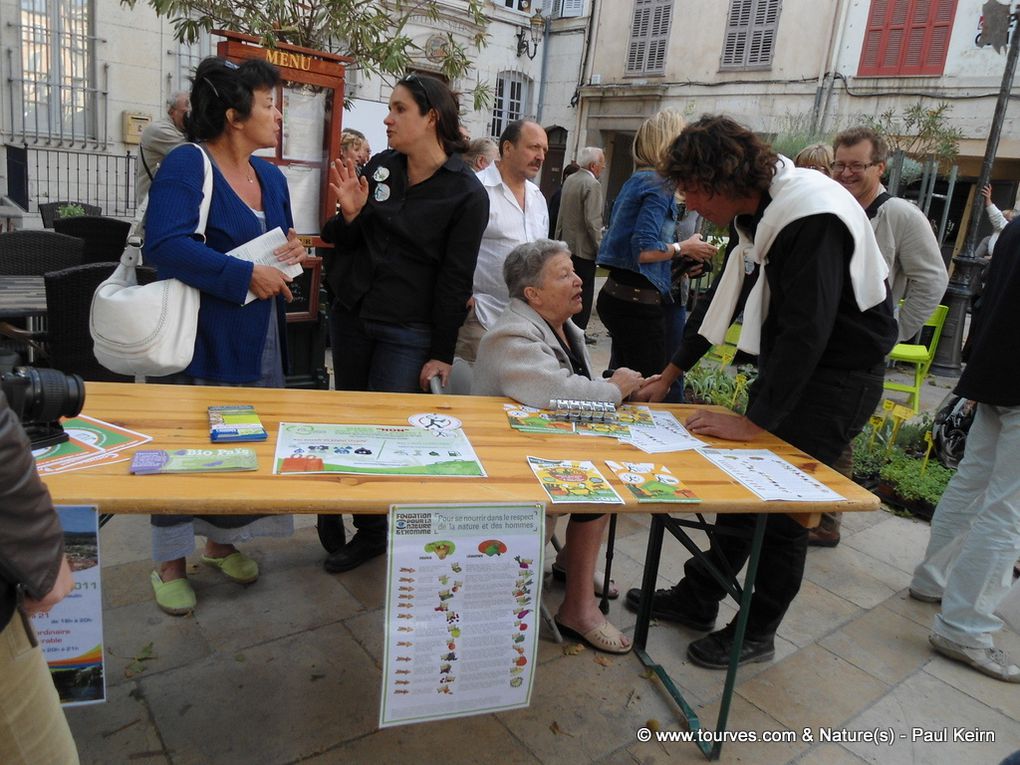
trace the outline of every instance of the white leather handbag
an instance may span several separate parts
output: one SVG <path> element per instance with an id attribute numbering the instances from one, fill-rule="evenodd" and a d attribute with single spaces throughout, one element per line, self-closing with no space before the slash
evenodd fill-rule
<path id="1" fill-rule="evenodd" d="M 136 268 L 141 258 L 142 239 L 141 233 L 148 201 L 147 195 L 139 208 L 126 248 L 114 273 L 95 290 L 90 311 L 90 331 L 94 344 L 94 353 L 100 364 L 115 373 L 139 377 L 168 375 L 183 371 L 191 362 L 195 347 L 200 297 L 198 290 L 176 279 L 164 279 L 145 285 L 138 285 Z M 200 150 L 204 166 L 203 193 L 196 233 L 204 235 L 211 199 L 213 175 L 210 161 L 204 150 Z"/>

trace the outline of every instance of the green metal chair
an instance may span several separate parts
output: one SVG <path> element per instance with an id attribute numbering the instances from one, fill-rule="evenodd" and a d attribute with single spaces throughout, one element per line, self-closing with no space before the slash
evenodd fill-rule
<path id="1" fill-rule="evenodd" d="M 909 393 L 907 404 L 916 414 L 919 410 L 921 386 L 928 374 L 934 357 L 948 310 L 946 305 L 938 305 L 923 327 L 920 334 L 921 343 L 900 343 L 894 346 L 888 357 L 890 361 L 915 365 L 913 384 L 900 383 L 887 378 L 884 383 L 885 390 Z"/>
<path id="2" fill-rule="evenodd" d="M 702 361 L 706 360 L 715 362 L 721 367 L 726 367 L 731 364 L 737 352 L 737 344 L 739 340 L 742 324 L 735 322 L 727 329 L 724 338 L 724 342 L 719 345 L 715 345 L 702 357 Z"/>

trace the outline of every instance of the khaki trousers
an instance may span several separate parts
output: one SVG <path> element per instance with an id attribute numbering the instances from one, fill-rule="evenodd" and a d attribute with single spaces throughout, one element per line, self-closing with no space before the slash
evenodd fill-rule
<path id="1" fill-rule="evenodd" d="M 41 650 L 27 632 L 21 613 L 15 612 L 9 623 L 0 633 L 0 762 L 4 765 L 78 765 L 79 757 L 47 665 Z"/>

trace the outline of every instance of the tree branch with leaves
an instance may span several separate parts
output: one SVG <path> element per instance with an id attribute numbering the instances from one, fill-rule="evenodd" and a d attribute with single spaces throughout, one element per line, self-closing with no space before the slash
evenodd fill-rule
<path id="1" fill-rule="evenodd" d="M 264 46 L 271 48 L 283 43 L 344 55 L 354 59 L 349 67 L 391 82 L 419 63 L 425 52 L 406 30 L 410 23 L 419 22 L 433 28 L 456 25 L 467 44 L 461 43 L 453 30 L 446 31 L 439 72 L 452 82 L 466 76 L 471 66 L 469 50 L 480 50 L 487 43 L 489 18 L 484 13 L 485 0 L 465 0 L 454 7 L 438 0 L 246 0 L 141 0 L 160 17 L 171 20 L 176 40 L 193 44 L 205 33 L 220 29 L 244 33 L 258 38 Z M 473 91 L 474 109 L 484 108 L 491 92 L 489 84 L 476 81 Z M 140 0 L 121 0 L 122 5 L 134 8 Z"/>

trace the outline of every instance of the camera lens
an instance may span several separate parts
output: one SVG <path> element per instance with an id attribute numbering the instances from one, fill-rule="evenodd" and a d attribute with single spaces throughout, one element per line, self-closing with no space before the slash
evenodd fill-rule
<path id="1" fill-rule="evenodd" d="M 78 375 L 68 375 L 58 370 L 29 367 L 20 367 L 14 372 L 30 381 L 24 398 L 25 408 L 22 414 L 22 422 L 48 422 L 55 421 L 62 417 L 73 417 L 81 412 L 85 399 L 84 380 Z"/>

